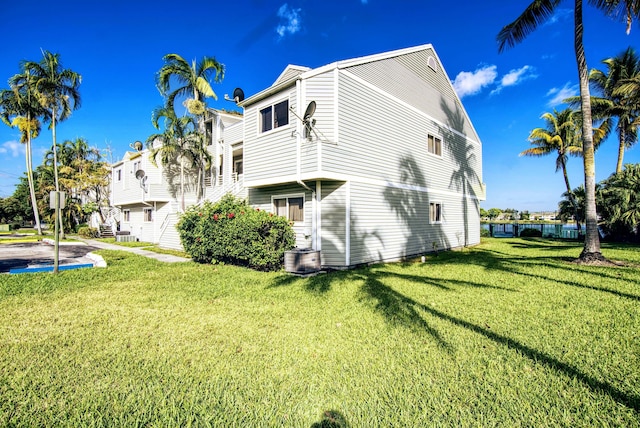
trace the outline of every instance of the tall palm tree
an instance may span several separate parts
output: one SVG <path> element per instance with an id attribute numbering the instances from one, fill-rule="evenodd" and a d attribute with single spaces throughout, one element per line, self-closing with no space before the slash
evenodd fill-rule
<path id="1" fill-rule="evenodd" d="M 42 230 L 36 196 L 33 176 L 32 157 L 32 148 L 31 139 L 37 137 L 41 129 L 41 125 L 38 117 L 43 115 L 43 109 L 37 101 L 33 91 L 33 81 L 28 70 L 25 70 L 24 73 L 15 75 L 9 80 L 11 90 L 4 89 L 0 93 L 0 118 L 6 125 L 18 127 L 21 133 L 21 143 L 26 144 L 25 157 L 28 182 L 30 193 L 31 204 L 38 234 L 42 236 Z"/>
<path id="2" fill-rule="evenodd" d="M 67 119 L 72 111 L 80 107 L 81 101 L 79 90 L 79 86 L 81 82 L 81 75 L 69 69 L 63 68 L 59 54 L 44 50 L 42 59 L 38 62 L 28 61 L 22 61 L 22 67 L 33 75 L 35 93 L 46 113 L 44 118 L 49 121 L 52 132 L 52 147 L 54 158 L 54 172 L 55 190 L 59 193 L 56 130 L 56 123 Z M 62 226 L 62 215 L 60 217 L 61 234 L 64 238 L 64 230 Z"/>
<path id="3" fill-rule="evenodd" d="M 167 107 L 173 109 L 176 97 L 186 97 L 186 105 L 189 112 L 200 118 L 204 115 L 205 109 L 204 98 L 211 97 L 217 100 L 217 96 L 213 90 L 211 84 L 219 82 L 224 78 L 224 66 L 214 58 L 204 56 L 198 64 L 195 59 L 190 63 L 177 54 L 168 54 L 163 57 L 165 63 L 158 72 L 156 77 L 159 90 L 166 99 Z M 179 86 L 171 91 L 171 80 L 176 81 Z"/>
<path id="4" fill-rule="evenodd" d="M 562 171 L 568 197 L 574 208 L 574 216 L 578 230 L 580 231 L 580 221 L 577 203 L 571 189 L 567 172 L 567 161 L 570 154 L 576 155 L 582 152 L 582 148 L 576 137 L 576 124 L 574 117 L 576 112 L 572 108 L 568 108 L 559 112 L 554 109 L 553 113 L 544 113 L 541 117 L 546 123 L 546 128 L 536 128 L 532 130 L 528 138 L 532 146 L 534 146 L 520 153 L 520 156 L 544 156 L 556 153 L 556 172 L 560 170 Z"/>
<path id="5" fill-rule="evenodd" d="M 582 119 L 583 158 L 586 201 L 586 233 L 584 247 L 579 259 L 585 262 L 603 260 L 600 247 L 600 239 L 598 231 L 595 190 L 595 166 L 592 116 L 591 111 L 588 71 L 583 42 L 583 0 L 574 0 L 574 45 L 580 89 Z M 499 53 L 507 47 L 512 47 L 521 42 L 539 26 L 547 21 L 563 0 L 534 0 L 517 19 L 502 28 L 497 37 Z M 609 16 L 618 16 L 621 10 L 627 20 L 627 31 L 629 31 L 631 22 L 640 16 L 640 0 L 590 0 L 588 1 Z"/>
<path id="6" fill-rule="evenodd" d="M 602 61 L 607 67 L 607 72 L 596 69 L 591 70 L 590 77 L 593 88 L 600 93 L 601 97 L 592 97 L 592 111 L 594 118 L 605 119 L 611 117 L 617 118 L 617 131 L 619 144 L 616 174 L 622 170 L 625 149 L 630 147 L 637 142 L 638 136 L 637 120 L 640 116 L 640 111 L 638 107 L 638 100 L 632 94 L 623 92 L 617 90 L 622 83 L 640 76 L 640 58 L 631 46 L 629 48 L 615 57 L 609 58 Z"/>
<path id="7" fill-rule="evenodd" d="M 185 196 L 184 183 L 185 181 L 184 176 L 185 160 L 191 160 L 192 165 L 194 160 L 192 156 L 193 152 L 189 146 L 193 143 L 196 123 L 192 116 L 187 116 L 177 117 L 173 108 L 167 107 L 157 107 L 152 114 L 152 123 L 156 129 L 160 130 L 164 128 L 162 132 L 154 134 L 148 137 L 147 144 L 150 149 L 149 158 L 154 165 L 158 167 L 158 160 L 163 167 L 179 161 L 180 165 L 180 181 L 181 207 L 184 212 L 185 207 L 184 194 Z M 159 145 L 153 145 L 158 140 L 163 143 Z"/>

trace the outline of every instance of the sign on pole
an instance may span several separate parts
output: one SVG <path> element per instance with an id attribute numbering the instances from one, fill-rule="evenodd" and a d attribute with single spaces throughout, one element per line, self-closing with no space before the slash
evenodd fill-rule
<path id="1" fill-rule="evenodd" d="M 66 196 L 65 192 L 61 192 L 51 191 L 50 194 L 50 209 L 56 209 L 56 193 L 58 196 L 59 203 L 57 208 L 61 209 L 65 209 L 65 204 Z"/>

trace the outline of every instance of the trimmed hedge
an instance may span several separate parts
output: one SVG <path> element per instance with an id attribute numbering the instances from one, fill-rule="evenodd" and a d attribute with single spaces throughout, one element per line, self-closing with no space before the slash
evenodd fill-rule
<path id="1" fill-rule="evenodd" d="M 201 263 L 226 263 L 248 267 L 259 270 L 278 270 L 283 266 L 284 252 L 293 248 L 295 244 L 295 234 L 288 219 L 249 206 L 245 201 L 228 194 L 216 203 L 206 202 L 199 206 L 191 206 L 181 217 L 177 227 L 184 248 L 194 261 Z"/>
<path id="2" fill-rule="evenodd" d="M 77 232 L 81 237 L 90 238 L 96 238 L 100 236 L 98 229 L 96 228 L 85 226 L 83 226 L 78 228 Z"/>
<path id="3" fill-rule="evenodd" d="M 520 237 L 542 237 L 542 233 L 539 229 L 529 228 L 524 228 L 520 233 Z"/>

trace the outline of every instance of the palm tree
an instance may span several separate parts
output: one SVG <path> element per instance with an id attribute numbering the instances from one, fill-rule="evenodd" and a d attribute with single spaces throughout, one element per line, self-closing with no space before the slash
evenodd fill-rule
<path id="1" fill-rule="evenodd" d="M 583 0 L 574 0 L 574 47 L 577 64 L 580 90 L 582 119 L 583 159 L 585 181 L 586 207 L 585 217 L 586 223 L 586 234 L 584 247 L 579 259 L 585 262 L 604 260 L 601 253 L 596 210 L 594 145 L 592 128 L 591 101 L 589 86 L 588 71 L 583 42 Z M 562 0 L 534 0 L 516 20 L 502 28 L 497 37 L 499 52 L 522 41 L 540 25 L 546 22 L 552 15 Z M 618 16 L 621 10 L 627 21 L 627 31 L 629 31 L 632 19 L 640 17 L 640 0 L 589 0 L 589 2 L 599 8 L 606 14 L 612 16 Z"/>
<path id="2" fill-rule="evenodd" d="M 201 118 L 205 111 L 205 105 L 203 99 L 207 97 L 212 97 L 217 101 L 217 97 L 210 84 L 222 81 L 224 74 L 224 66 L 218 62 L 215 58 L 205 57 L 198 63 L 194 59 L 190 64 L 178 54 L 168 54 L 163 57 L 165 63 L 157 73 L 157 85 L 161 93 L 166 99 L 166 107 L 173 110 L 176 97 L 187 97 L 185 103 L 189 112 Z M 173 90 L 170 89 L 172 80 L 176 81 L 179 87 Z"/>
<path id="3" fill-rule="evenodd" d="M 180 181 L 181 207 L 184 212 L 185 207 L 184 196 L 184 176 L 185 160 L 190 159 L 194 164 L 193 150 L 189 147 L 195 140 L 195 128 L 196 124 L 193 116 L 187 116 L 177 117 L 174 110 L 168 107 L 159 107 L 155 109 L 152 115 L 152 122 L 155 128 L 159 130 L 164 126 L 164 132 L 153 134 L 147 138 L 147 144 L 150 149 L 149 158 L 154 165 L 158 167 L 158 161 L 163 166 L 169 165 L 179 160 L 180 164 Z M 159 140 L 163 144 L 157 145 L 153 144 Z M 161 126 L 161 119 L 163 123 Z"/>
<path id="4" fill-rule="evenodd" d="M 594 118 L 606 119 L 612 117 L 617 118 L 617 131 L 619 143 L 616 173 L 622 170 L 625 149 L 630 147 L 637 142 L 638 135 L 636 122 L 640 116 L 640 110 L 638 110 L 638 100 L 629 93 L 617 91 L 622 82 L 628 81 L 640 76 L 640 58 L 631 46 L 627 50 L 614 57 L 602 61 L 607 67 L 607 72 L 596 69 L 591 70 L 590 79 L 592 86 L 603 96 L 599 97 L 592 97 L 592 111 Z"/>
<path id="5" fill-rule="evenodd" d="M 584 186 L 581 185 L 571 191 L 567 191 L 562 194 L 562 198 L 558 205 L 558 215 L 561 220 L 566 221 L 572 216 L 576 219 L 576 204 L 578 208 L 577 217 L 584 218 L 585 202 L 585 195 Z"/>
<path id="6" fill-rule="evenodd" d="M 546 121 L 546 128 L 536 128 L 532 130 L 528 138 L 531 144 L 534 146 L 520 153 L 520 156 L 545 156 L 553 153 L 557 153 L 556 164 L 556 172 L 562 170 L 563 176 L 569 199 L 574 208 L 574 216 L 578 230 L 580 231 L 580 221 L 577 204 L 572 192 L 567 172 L 567 161 L 570 154 L 577 155 L 583 150 L 576 137 L 576 123 L 574 119 L 575 112 L 571 107 L 559 112 L 554 109 L 553 113 L 545 113 L 540 117 Z"/>
<path id="7" fill-rule="evenodd" d="M 40 62 L 28 61 L 21 62 L 23 69 L 28 70 L 33 77 L 35 93 L 46 113 L 45 118 L 50 121 L 50 127 L 52 131 L 52 146 L 54 161 L 54 171 L 55 191 L 59 192 L 58 174 L 57 165 L 56 123 L 67 119 L 72 111 L 80 107 L 81 101 L 79 90 L 79 86 L 81 82 L 81 75 L 69 69 L 63 69 L 59 54 L 54 54 L 48 51 L 43 51 L 43 57 Z M 62 227 L 62 217 L 60 217 L 61 236 L 64 237 L 64 231 Z"/>
<path id="8" fill-rule="evenodd" d="M 640 164 L 627 164 L 621 172 L 613 174 L 601 183 L 600 197 L 602 202 L 602 213 L 605 229 L 616 238 L 620 239 L 637 238 L 640 234 Z"/>
<path id="9" fill-rule="evenodd" d="M 32 80 L 29 71 L 25 69 L 24 73 L 13 76 L 9 81 L 11 87 L 10 91 L 5 89 L 0 92 L 0 118 L 6 125 L 18 127 L 21 133 L 21 143 L 26 144 L 26 168 L 32 208 L 38 234 L 42 236 L 42 230 L 36 196 L 33 177 L 32 156 L 32 148 L 31 139 L 37 137 L 40 131 L 41 127 L 38 117 L 43 115 L 43 111 L 33 92 Z M 12 121 L 9 117 L 13 117 Z"/>

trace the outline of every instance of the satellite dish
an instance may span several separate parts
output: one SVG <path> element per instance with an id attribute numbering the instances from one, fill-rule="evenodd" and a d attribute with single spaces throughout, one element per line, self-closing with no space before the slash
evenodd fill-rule
<path id="1" fill-rule="evenodd" d="M 305 113 L 303 117 L 303 121 L 306 123 L 309 121 L 315 112 L 316 108 L 316 103 L 315 101 L 311 101 L 308 105 L 305 111 Z"/>
<path id="2" fill-rule="evenodd" d="M 245 98 L 245 95 L 242 89 L 240 88 L 235 88 L 234 92 L 233 93 L 233 99 L 234 99 L 236 103 L 242 102 Z"/>
<path id="3" fill-rule="evenodd" d="M 143 148 L 143 146 L 142 142 L 138 141 L 135 142 L 130 144 L 130 147 L 136 150 L 137 151 L 141 151 Z"/>
<path id="4" fill-rule="evenodd" d="M 306 109 L 302 120 L 304 127 L 304 135 L 308 141 L 312 141 L 312 132 L 315 125 L 316 121 L 315 119 L 311 120 L 312 117 L 315 112 L 316 108 L 316 101 L 311 101 L 308 105 Z"/>
<path id="5" fill-rule="evenodd" d="M 144 179 L 146 175 L 144 171 L 145 170 L 139 169 L 135 172 L 135 175 L 136 179 L 141 180 L 143 180 Z"/>

